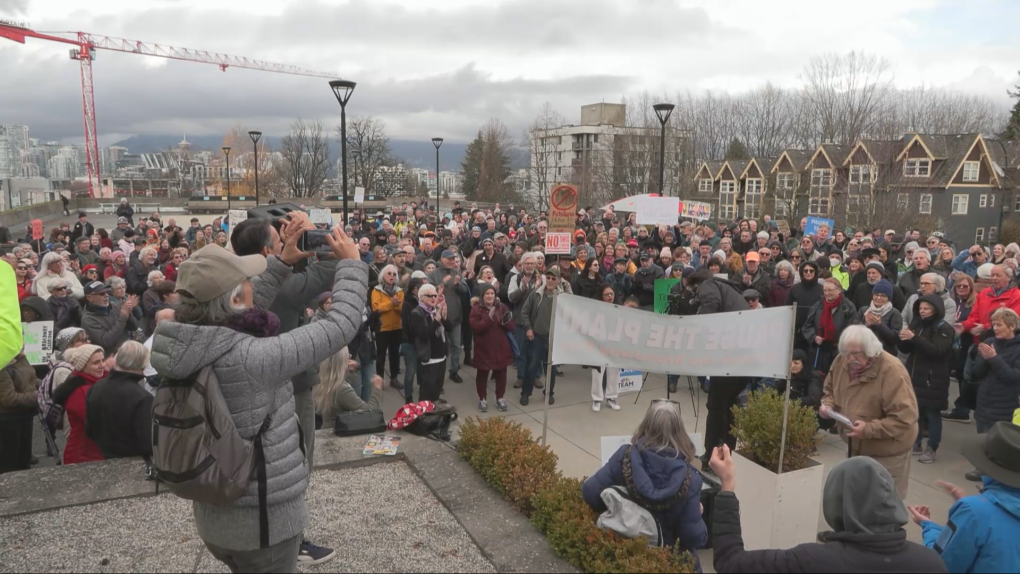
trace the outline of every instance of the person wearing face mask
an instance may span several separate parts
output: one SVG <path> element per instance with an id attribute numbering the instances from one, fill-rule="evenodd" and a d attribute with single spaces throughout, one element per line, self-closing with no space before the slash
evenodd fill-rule
<path id="1" fill-rule="evenodd" d="M 843 290 L 846 291 L 849 289 L 851 277 L 849 271 L 843 267 L 843 253 L 838 250 L 832 250 L 828 256 L 830 267 L 831 276 L 838 280 Z"/>
<path id="2" fill-rule="evenodd" d="M 818 281 L 818 265 L 812 261 L 806 261 L 800 264 L 800 282 L 796 283 L 790 290 L 785 303 L 786 306 L 795 305 L 797 309 L 795 323 L 795 331 L 800 334 L 807 319 L 809 310 L 822 299 L 822 287 Z M 799 335 L 795 340 L 796 347 L 807 351 L 811 342 Z"/>

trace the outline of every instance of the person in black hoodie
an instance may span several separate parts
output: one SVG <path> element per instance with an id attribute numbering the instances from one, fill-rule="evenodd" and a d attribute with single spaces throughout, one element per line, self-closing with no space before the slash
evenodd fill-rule
<path id="1" fill-rule="evenodd" d="M 940 295 L 923 295 L 914 304 L 914 313 L 910 325 L 899 333 L 900 340 L 899 349 L 908 355 L 905 365 L 910 374 L 918 405 L 918 434 L 912 453 L 920 456 L 918 463 L 929 464 L 935 462 L 942 433 L 941 411 L 947 409 L 950 383 L 950 372 L 953 356 L 951 352 L 955 335 L 953 327 L 944 320 L 944 304 Z M 928 447 L 922 450 L 922 440 L 926 427 L 928 431 Z"/>
<path id="2" fill-rule="evenodd" d="M 146 457 L 152 455 L 152 412 L 153 396 L 143 388 L 144 371 L 149 365 L 149 350 L 140 343 L 128 340 L 117 351 L 115 368 L 89 390 L 86 399 L 86 412 L 85 433 L 99 448 L 105 459 L 134 457 L 139 456 Z"/>
<path id="3" fill-rule="evenodd" d="M 715 499 L 713 519 L 713 557 L 715 570 L 721 574 L 735 572 L 778 573 L 803 572 L 910 572 L 943 573 L 947 570 L 939 555 L 933 550 L 908 540 L 904 527 L 910 518 L 887 470 L 870 457 L 861 456 L 848 459 L 835 466 L 826 481 L 823 493 L 823 513 L 826 521 L 833 530 L 819 534 L 819 543 L 807 543 L 788 549 L 745 551 L 742 538 L 739 503 L 734 491 L 736 477 L 729 449 L 725 446 L 715 449 L 711 461 L 712 468 L 722 481 L 721 491 Z"/>
<path id="4" fill-rule="evenodd" d="M 649 311 L 653 310 L 654 304 L 654 285 L 656 280 L 664 277 L 664 271 L 654 263 L 651 256 L 645 252 L 640 255 L 640 266 L 635 273 L 633 277 L 633 294 L 637 296 L 641 308 Z"/>
<path id="5" fill-rule="evenodd" d="M 596 299 L 600 298 L 601 287 L 603 282 L 599 267 L 602 265 L 597 258 L 591 258 L 586 261 L 583 270 L 572 280 L 572 294 L 587 298 Z"/>
<path id="6" fill-rule="evenodd" d="M 803 327 L 807 319 L 809 310 L 817 303 L 822 300 L 823 289 L 818 280 L 818 265 L 812 261 L 804 261 L 800 267 L 801 281 L 792 287 L 787 297 L 785 305 L 796 305 L 795 331 L 797 334 L 795 338 L 795 347 L 807 350 L 811 343 L 801 335 Z"/>

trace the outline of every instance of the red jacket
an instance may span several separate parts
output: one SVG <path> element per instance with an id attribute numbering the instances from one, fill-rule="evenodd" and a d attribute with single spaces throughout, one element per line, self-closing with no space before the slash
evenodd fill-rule
<path id="1" fill-rule="evenodd" d="M 991 315 L 1000 308 L 1007 307 L 1020 314 L 1020 290 L 1016 287 L 1010 287 L 1000 296 L 994 295 L 994 288 L 990 287 L 983 290 L 977 295 L 975 303 L 967 319 L 962 324 L 965 332 L 969 332 L 972 328 L 978 324 L 982 325 L 986 330 L 991 329 Z"/>
<path id="2" fill-rule="evenodd" d="M 70 432 L 64 452 L 63 464 L 67 465 L 105 460 L 102 453 L 96 444 L 85 435 L 86 408 L 87 393 L 95 383 L 90 383 L 82 386 L 73 391 L 65 404 L 65 410 L 70 426 Z"/>
<path id="3" fill-rule="evenodd" d="M 33 281 L 27 279 L 23 286 L 21 283 L 17 283 L 18 294 L 18 298 L 19 302 L 25 299 L 25 298 L 33 295 L 32 291 Z"/>
<path id="4" fill-rule="evenodd" d="M 512 333 L 515 327 L 515 322 L 511 319 L 507 324 L 502 324 L 502 317 L 511 311 L 502 303 L 497 301 L 495 311 L 490 315 L 490 311 L 479 303 L 472 306 L 469 318 L 470 326 L 474 334 L 474 346 L 475 352 L 473 365 L 476 370 L 502 370 L 513 364 L 514 360 L 513 350 L 509 342 L 507 332 Z"/>

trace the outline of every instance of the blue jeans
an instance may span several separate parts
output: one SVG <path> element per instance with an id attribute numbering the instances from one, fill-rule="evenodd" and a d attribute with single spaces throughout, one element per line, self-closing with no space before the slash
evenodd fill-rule
<path id="1" fill-rule="evenodd" d="M 400 346 L 400 352 L 404 360 L 404 394 L 405 398 L 413 397 L 414 381 L 418 363 L 415 346 L 411 343 L 402 343 Z"/>
<path id="2" fill-rule="evenodd" d="M 449 330 L 446 331 L 449 351 L 448 357 L 449 363 L 449 373 L 454 374 L 459 371 L 461 358 L 462 346 L 462 337 L 461 324 L 451 325 Z"/>
<path id="3" fill-rule="evenodd" d="M 943 423 L 940 409 L 929 407 L 923 407 L 919 406 L 918 413 L 919 432 L 915 444 L 921 446 L 922 442 L 924 428 L 928 428 L 928 447 L 934 451 L 938 450 L 941 440 Z"/>
<path id="4" fill-rule="evenodd" d="M 527 371 L 527 362 L 525 348 L 529 342 L 526 337 L 526 329 L 517 322 L 513 334 L 521 351 L 520 356 L 515 357 L 514 364 L 516 372 L 516 378 L 523 380 Z"/>
<path id="5" fill-rule="evenodd" d="M 532 341 L 527 341 L 526 350 L 521 349 L 526 358 L 527 367 L 521 396 L 530 396 L 534 389 L 534 384 L 544 373 L 547 366 L 549 346 L 549 340 L 548 335 L 535 334 Z M 554 396 L 554 389 L 556 376 L 554 367 L 551 371 L 548 384 L 549 396 Z"/>
<path id="6" fill-rule="evenodd" d="M 374 360 L 366 364 L 361 365 L 355 379 L 352 384 L 361 399 L 366 403 L 370 401 L 372 394 L 372 379 L 375 374 L 375 362 Z"/>

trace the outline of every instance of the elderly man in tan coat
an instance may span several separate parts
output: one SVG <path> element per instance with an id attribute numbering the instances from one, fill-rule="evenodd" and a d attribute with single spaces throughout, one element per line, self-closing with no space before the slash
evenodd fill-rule
<path id="1" fill-rule="evenodd" d="M 838 413 L 851 421 L 852 428 L 842 424 L 838 425 L 842 437 L 850 442 L 852 456 L 867 456 L 873 458 L 886 468 L 895 481 L 899 495 L 904 499 L 908 492 L 911 447 L 918 434 L 918 406 L 909 375 L 901 361 L 896 357 L 883 351 L 882 342 L 865 326 L 851 326 L 844 331 L 839 342 L 839 355 L 833 363 L 825 382 L 820 415 L 832 419 L 831 413 Z"/>

